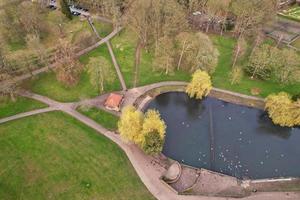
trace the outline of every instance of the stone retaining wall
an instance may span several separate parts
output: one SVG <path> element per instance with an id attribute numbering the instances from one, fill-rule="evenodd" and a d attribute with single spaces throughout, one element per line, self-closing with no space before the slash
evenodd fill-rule
<path id="1" fill-rule="evenodd" d="M 246 106 L 258 108 L 260 109 L 264 109 L 265 106 L 265 102 L 263 98 L 256 97 L 252 96 L 245 95 L 233 92 L 226 90 L 215 88 L 213 88 L 210 93 L 209 95 L 210 97 L 214 97 L 221 100 L 232 103 L 240 105 L 244 105 Z"/>
<path id="2" fill-rule="evenodd" d="M 262 109 L 264 109 L 265 105 L 265 102 L 263 98 L 255 97 L 233 92 L 226 90 L 215 88 L 213 88 L 208 96 L 212 97 L 231 103 Z M 184 84 L 180 86 L 164 86 L 155 88 L 148 91 L 136 99 L 134 105 L 141 110 L 142 110 L 147 106 L 149 102 L 157 96 L 164 93 L 173 92 L 184 92 L 185 90 L 186 84 Z M 144 101 L 147 100 L 147 102 Z"/>

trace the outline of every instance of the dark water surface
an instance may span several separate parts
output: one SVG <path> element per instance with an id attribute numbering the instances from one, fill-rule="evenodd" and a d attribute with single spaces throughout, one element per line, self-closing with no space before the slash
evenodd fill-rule
<path id="1" fill-rule="evenodd" d="M 211 98 L 207 98 L 202 101 L 190 99 L 185 93 L 179 93 L 173 92 L 160 95 L 150 103 L 147 109 L 155 109 L 159 110 L 167 125 L 167 133 L 163 153 L 167 156 L 182 163 L 199 168 L 204 168 L 240 178 L 250 178 L 254 179 L 280 177 L 300 177 L 300 128 L 284 128 L 274 125 L 265 112 L 261 110 L 238 105 Z"/>

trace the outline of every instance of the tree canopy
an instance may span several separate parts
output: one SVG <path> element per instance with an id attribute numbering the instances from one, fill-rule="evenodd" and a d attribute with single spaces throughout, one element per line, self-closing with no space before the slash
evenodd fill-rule
<path id="1" fill-rule="evenodd" d="M 191 81 L 188 85 L 186 91 L 188 95 L 192 98 L 201 99 L 209 94 L 209 93 L 212 88 L 212 84 L 211 79 L 207 72 L 199 70 L 198 70 L 192 75 L 192 79 Z"/>
<path id="2" fill-rule="evenodd" d="M 141 135 L 144 117 L 142 112 L 138 111 L 135 107 L 131 106 L 127 106 L 122 110 L 122 114 L 120 120 L 118 124 L 118 131 L 119 131 L 122 138 L 124 140 L 128 142 L 132 142 L 136 144 L 140 144 L 141 142 Z"/>
<path id="3" fill-rule="evenodd" d="M 114 81 L 115 77 L 115 75 L 111 68 L 111 63 L 108 62 L 103 56 L 95 58 L 90 58 L 89 62 L 87 66 L 91 84 L 98 89 L 98 90 L 101 95 L 104 91 L 106 82 L 107 83 L 111 83 Z"/>
<path id="4" fill-rule="evenodd" d="M 165 122 L 161 118 L 159 112 L 154 110 L 148 110 L 145 115 L 132 106 L 128 106 L 123 109 L 122 114 L 120 120 L 118 124 L 118 129 L 122 138 L 128 142 L 132 142 L 136 144 L 140 147 L 148 154 L 156 154 L 161 152 L 164 142 L 166 127 Z"/>
<path id="5" fill-rule="evenodd" d="M 268 112 L 270 117 L 276 125 L 291 127 L 300 125 L 300 100 L 294 101 L 292 100 L 291 96 L 286 93 L 282 92 L 278 94 L 269 95 L 266 99 L 266 103 L 265 108 Z"/>

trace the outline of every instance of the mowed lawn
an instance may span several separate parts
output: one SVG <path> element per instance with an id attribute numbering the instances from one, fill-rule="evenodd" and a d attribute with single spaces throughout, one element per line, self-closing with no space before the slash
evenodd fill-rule
<path id="1" fill-rule="evenodd" d="M 0 102 L 0 118 L 3 118 L 14 115 L 24 112 L 30 111 L 32 110 L 39 109 L 47 107 L 48 106 L 42 103 L 28 98 L 22 97 L 16 97 L 15 101 L 13 101 L 9 98 L 1 99 Z"/>
<path id="2" fill-rule="evenodd" d="M 58 81 L 57 80 L 54 72 L 47 73 L 39 75 L 38 77 L 24 84 L 24 87 L 34 92 L 42 95 L 47 96 L 55 100 L 63 102 L 67 102 L 78 101 L 82 99 L 91 98 L 100 95 L 99 91 L 90 82 L 90 78 L 87 72 L 87 65 L 91 57 L 103 56 L 110 62 L 113 73 L 115 70 L 111 62 L 109 53 L 107 47 L 103 45 L 85 55 L 81 56 L 79 59 L 84 68 L 79 82 L 76 86 L 72 87 L 68 87 Z M 105 92 L 116 91 L 120 90 L 120 84 L 118 78 L 115 72 L 115 79 L 112 83 L 105 83 Z"/>
<path id="3" fill-rule="evenodd" d="M 249 95 L 251 95 L 251 89 L 258 88 L 262 91 L 259 96 L 264 97 L 268 96 L 269 94 L 276 93 L 283 91 L 290 93 L 292 95 L 298 94 L 300 90 L 300 83 L 291 85 L 283 85 L 277 82 L 273 79 L 265 81 L 262 80 L 252 79 L 246 74 L 242 78 L 240 83 L 232 85 L 229 76 L 231 70 L 233 53 L 236 40 L 233 38 L 225 36 L 209 35 L 213 42 L 220 52 L 219 61 L 214 74 L 212 74 L 213 84 L 215 87 L 229 90 Z M 124 30 L 112 40 L 113 47 L 127 85 L 129 88 L 133 86 L 134 74 L 134 62 L 136 43 L 136 36 L 128 30 Z M 143 51 L 141 58 L 140 73 L 138 86 L 140 86 L 163 81 L 188 81 L 192 78 L 189 73 L 182 71 L 176 71 L 172 74 L 167 75 L 163 72 L 154 70 L 155 67 L 153 63 L 153 54 L 149 51 Z M 239 60 L 239 64 L 243 66 L 247 64 L 247 56 Z M 266 43 L 273 43 L 269 40 L 266 40 Z M 246 55 L 249 55 L 250 51 L 249 49 Z"/>
<path id="4" fill-rule="evenodd" d="M 279 83 L 272 79 L 267 81 L 251 79 L 246 73 L 238 84 L 231 84 L 230 77 L 229 75 L 232 67 L 232 56 L 235 44 L 236 41 L 232 38 L 228 37 L 215 36 L 211 36 L 211 38 L 218 49 L 220 53 L 218 65 L 215 72 L 212 76 L 213 84 L 215 87 L 229 90 L 249 95 L 251 95 L 251 88 L 258 88 L 261 90 L 261 94 L 258 96 L 265 97 L 270 94 L 279 92 L 284 91 L 293 95 L 299 94 L 300 90 L 300 83 L 295 84 L 291 85 L 283 85 Z M 247 60 L 244 58 L 241 62 L 242 66 L 246 64 Z"/>
<path id="5" fill-rule="evenodd" d="M 0 125 L 0 195 L 1 199 L 10 200 L 20 199 L 41 200 L 49 199 L 78 200 L 86 199 L 109 200 L 146 200 L 154 199 L 145 187 L 135 172 L 124 152 L 115 144 L 108 139 L 81 123 L 69 116 L 60 112 L 52 112 L 22 119 Z"/>
<path id="6" fill-rule="evenodd" d="M 113 28 L 112 24 L 103 22 L 98 20 L 95 20 L 94 18 L 93 23 L 97 31 L 100 36 L 101 37 L 103 38 L 110 34 L 113 30 Z"/>
<path id="7" fill-rule="evenodd" d="M 84 107 L 79 107 L 77 110 L 84 115 L 85 115 L 90 118 L 102 125 L 104 127 L 110 130 L 117 130 L 118 127 L 117 126 L 119 119 L 120 118 L 110 113 L 104 111 L 95 107 L 88 108 Z"/>

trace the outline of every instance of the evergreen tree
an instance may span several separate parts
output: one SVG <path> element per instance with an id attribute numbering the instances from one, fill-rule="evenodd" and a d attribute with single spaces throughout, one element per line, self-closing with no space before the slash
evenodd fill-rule
<path id="1" fill-rule="evenodd" d="M 164 142 L 164 141 L 156 131 L 155 130 L 153 131 L 148 133 L 144 135 L 144 141 L 141 146 L 144 152 L 149 155 L 154 155 L 158 153 L 161 153 L 163 148 Z"/>
<path id="2" fill-rule="evenodd" d="M 60 0 L 60 4 L 62 13 L 69 19 L 72 20 L 72 15 L 68 4 L 66 0 Z"/>

